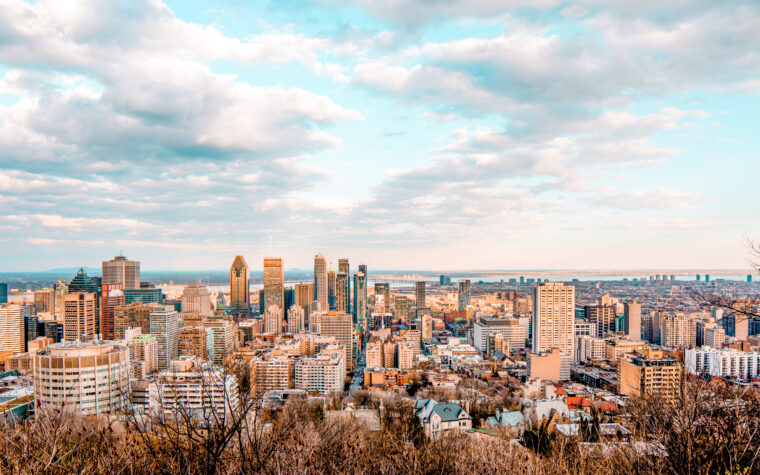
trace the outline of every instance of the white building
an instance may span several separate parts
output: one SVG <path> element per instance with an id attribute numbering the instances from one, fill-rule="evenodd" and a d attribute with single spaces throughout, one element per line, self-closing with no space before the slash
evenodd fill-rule
<path id="1" fill-rule="evenodd" d="M 158 369 L 163 370 L 168 368 L 170 362 L 178 356 L 179 338 L 179 328 L 178 315 L 173 306 L 161 305 L 154 305 L 150 314 L 150 334 L 155 335 L 158 343 Z"/>
<path id="2" fill-rule="evenodd" d="M 37 352 L 34 356 L 34 384 L 35 400 L 38 407 L 50 406 L 55 408 L 66 407 L 81 415 L 100 415 L 122 410 L 128 407 L 130 396 L 129 379 L 130 375 L 129 352 L 128 347 L 110 342 L 91 340 L 83 342 L 78 341 L 53 344 Z"/>
<path id="3" fill-rule="evenodd" d="M 168 416 L 179 414 L 191 414 L 198 417 L 207 417 L 213 413 L 221 416 L 235 410 L 239 407 L 239 395 L 237 381 L 234 375 L 225 375 L 219 367 L 199 360 L 194 357 L 183 357 L 172 361 L 168 369 L 159 373 L 155 381 L 149 388 L 149 403 L 151 412 Z"/>
<path id="4" fill-rule="evenodd" d="M 301 358 L 295 365 L 295 388 L 304 390 L 308 393 L 327 394 L 343 391 L 344 377 L 346 372 L 342 349 L 339 351 L 333 351 L 310 358 Z"/>
<path id="5" fill-rule="evenodd" d="M 605 358 L 606 350 L 606 343 L 605 339 L 596 337 L 589 335 L 580 335 L 576 337 L 576 355 L 575 360 L 579 363 L 586 363 L 595 360 L 600 360 Z"/>
<path id="6" fill-rule="evenodd" d="M 25 329 L 24 310 L 21 305 L 11 304 L 0 304 L 0 351 L 4 352 L 9 351 L 15 353 L 23 353 L 25 350 Z"/>
<path id="7" fill-rule="evenodd" d="M 473 346 L 482 353 L 486 353 L 488 349 L 488 342 L 491 335 L 498 333 L 502 335 L 504 339 L 509 341 L 509 345 L 510 349 L 522 349 L 526 347 L 527 329 L 516 319 L 510 318 L 506 319 L 483 317 L 473 325 Z"/>
<path id="8" fill-rule="evenodd" d="M 545 353 L 557 348 L 560 352 L 560 379 L 567 381 L 570 377 L 570 370 L 575 354 L 575 287 L 555 282 L 546 282 L 534 287 L 532 324 L 533 334 L 532 349 L 533 353 Z"/>
<path id="9" fill-rule="evenodd" d="M 716 349 L 704 346 L 700 348 L 689 349 L 685 350 L 685 367 L 691 374 L 707 374 L 717 377 L 744 380 L 749 380 L 760 375 L 760 351 L 744 352 L 731 348 Z"/>

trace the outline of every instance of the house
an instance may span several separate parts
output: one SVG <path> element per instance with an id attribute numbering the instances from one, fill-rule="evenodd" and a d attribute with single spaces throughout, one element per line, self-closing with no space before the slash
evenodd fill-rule
<path id="1" fill-rule="evenodd" d="M 512 435 L 517 436 L 521 435 L 524 424 L 523 414 L 519 411 L 501 411 L 497 409 L 495 416 L 490 416 L 486 419 L 485 424 L 486 428 L 504 428 Z"/>
<path id="2" fill-rule="evenodd" d="M 457 404 L 445 403 L 440 403 L 431 399 L 420 399 L 415 402 L 414 406 L 414 410 L 421 421 L 427 437 L 431 439 L 438 439 L 443 436 L 455 434 L 468 431 L 472 428 L 472 419 L 466 411 Z"/>

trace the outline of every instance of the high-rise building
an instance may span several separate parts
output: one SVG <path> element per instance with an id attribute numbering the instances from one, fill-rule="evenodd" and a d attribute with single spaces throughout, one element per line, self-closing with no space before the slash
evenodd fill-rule
<path id="1" fill-rule="evenodd" d="M 263 283 L 264 299 L 266 304 L 265 313 L 273 306 L 277 307 L 281 313 L 279 320 L 281 321 L 285 314 L 284 289 L 284 270 L 282 258 L 269 257 L 265 257 L 263 263 L 264 268 L 263 273 Z"/>
<path id="2" fill-rule="evenodd" d="M 367 301 L 367 284 L 366 275 L 362 272 L 356 272 L 353 277 L 354 281 L 354 311 L 353 313 L 354 321 L 360 325 L 364 330 L 368 330 Z"/>
<path id="3" fill-rule="evenodd" d="M 336 306 L 336 274 L 334 270 L 330 269 L 328 272 L 328 304 L 331 310 L 335 310 Z"/>
<path id="4" fill-rule="evenodd" d="M 212 333 L 211 338 L 213 344 L 210 348 L 209 353 L 209 360 L 218 365 L 222 365 L 226 356 L 230 355 L 234 352 L 237 330 L 237 326 L 233 323 L 227 320 L 221 319 L 211 319 L 203 323 L 208 332 Z"/>
<path id="5" fill-rule="evenodd" d="M 155 335 L 158 342 L 158 366 L 159 370 L 164 370 L 168 368 L 172 360 L 178 357 L 179 335 L 179 322 L 178 315 L 173 306 L 163 305 L 155 305 L 150 312 L 150 334 Z"/>
<path id="6" fill-rule="evenodd" d="M 87 275 L 83 268 L 80 269 L 68 285 L 68 293 L 99 293 L 100 290 L 98 285 Z"/>
<path id="7" fill-rule="evenodd" d="M 114 308 L 114 339 L 120 340 L 125 338 L 126 329 L 135 327 L 139 327 L 143 333 L 149 333 L 150 329 L 150 314 L 152 306 L 136 303 L 131 304 Z"/>
<path id="8" fill-rule="evenodd" d="M 126 305 L 130 305 L 133 303 L 140 303 L 147 304 L 152 303 L 161 304 L 164 300 L 163 294 L 160 288 L 140 288 L 138 289 L 125 289 L 124 292 Z"/>
<path id="9" fill-rule="evenodd" d="M 230 306 L 234 314 L 240 317 L 246 317 L 250 315 L 250 294 L 249 269 L 245 260 L 242 255 L 237 255 L 234 259 L 230 271 Z"/>
<path id="10" fill-rule="evenodd" d="M 55 302 L 53 289 L 47 288 L 34 291 L 34 308 L 35 314 L 46 313 L 55 314 Z"/>
<path id="11" fill-rule="evenodd" d="M 337 352 L 325 354 L 310 358 L 302 358 L 297 361 L 294 368 L 296 389 L 301 389 L 309 393 L 324 394 L 338 393 L 343 390 L 343 385 L 346 369 L 344 356 Z"/>
<path id="12" fill-rule="evenodd" d="M 470 305 L 471 295 L 471 280 L 460 280 L 458 286 L 459 284 L 458 295 L 458 311 L 464 311 Z"/>
<path id="13" fill-rule="evenodd" d="M 451 278 L 452 277 L 441 274 L 439 277 L 439 285 L 442 286 L 446 286 L 451 285 Z"/>
<path id="14" fill-rule="evenodd" d="M 509 341 L 509 347 L 512 349 L 522 349 L 526 347 L 527 332 L 527 328 L 521 325 L 518 319 L 512 318 L 503 319 L 499 318 L 481 317 L 480 320 L 473 325 L 473 346 L 479 351 L 483 353 L 489 353 L 489 338 L 493 335 L 498 334 L 502 335 L 503 339 Z"/>
<path id="15" fill-rule="evenodd" d="M 225 374 L 220 367 L 190 357 L 174 360 L 166 371 L 162 371 L 157 375 L 155 383 L 155 392 L 158 396 L 151 399 L 151 410 L 155 413 L 161 413 L 167 416 L 176 416 L 180 414 L 209 414 L 213 412 L 221 419 L 238 409 L 240 403 L 237 379 L 234 375 Z"/>
<path id="16" fill-rule="evenodd" d="M 339 345 L 343 346 L 346 368 L 350 371 L 353 367 L 353 321 L 350 314 L 342 313 L 332 311 L 320 317 L 319 332 L 320 335 L 334 337 Z"/>
<path id="17" fill-rule="evenodd" d="M 194 356 L 202 360 L 209 360 L 209 347 L 213 345 L 213 339 L 209 341 L 210 334 L 204 326 L 187 326 L 180 329 L 178 340 L 178 356 Z"/>
<path id="18" fill-rule="evenodd" d="M 305 308 L 295 305 L 288 310 L 287 324 L 288 322 L 288 333 L 295 334 L 304 333 L 305 329 Z"/>
<path id="19" fill-rule="evenodd" d="M 422 340 L 425 341 L 432 339 L 433 333 L 433 319 L 431 314 L 426 312 L 420 316 L 422 331 Z"/>
<path id="20" fill-rule="evenodd" d="M 624 307 L 623 330 L 630 340 L 639 341 L 641 340 L 641 304 L 634 300 L 625 303 Z"/>
<path id="21" fill-rule="evenodd" d="M 533 338 L 532 343 L 532 349 L 534 353 L 548 352 L 554 349 L 560 350 L 560 379 L 567 380 L 570 376 L 570 367 L 575 354 L 574 348 L 575 336 L 575 287 L 561 283 L 546 282 L 538 285 L 534 289 L 532 327 Z"/>
<path id="22" fill-rule="evenodd" d="M 6 283 L 0 283 L 0 304 L 9 302 L 8 301 L 8 284 Z"/>
<path id="23" fill-rule="evenodd" d="M 24 308 L 20 305 L 4 303 L 0 305 L 0 352 L 24 353 L 26 346 Z"/>
<path id="24" fill-rule="evenodd" d="M 364 273 L 366 277 L 367 276 L 368 276 L 367 264 L 360 264 L 358 267 L 358 271 Z"/>
<path id="25" fill-rule="evenodd" d="M 158 343 L 155 335 L 147 334 L 139 334 L 131 338 L 127 343 L 130 359 L 132 366 L 132 377 L 139 378 L 144 378 L 151 373 L 158 369 Z M 139 368 L 139 374 L 137 374 L 136 368 Z M 135 365 L 135 362 L 139 362 L 139 365 Z"/>
<path id="26" fill-rule="evenodd" d="M 350 272 L 349 259 L 345 258 L 340 258 L 338 266 L 338 273 L 342 273 L 346 275 L 345 288 L 344 292 L 346 297 L 345 307 L 343 311 L 348 312 L 352 309 L 351 302 Z"/>
<path id="27" fill-rule="evenodd" d="M 314 300 L 318 301 L 320 306 L 320 311 L 329 311 L 328 290 L 328 270 L 326 258 L 323 254 L 319 253 L 314 258 Z"/>
<path id="28" fill-rule="evenodd" d="M 282 324 L 281 309 L 276 305 L 269 305 L 266 310 L 264 318 L 264 332 L 267 333 L 276 334 L 281 333 L 282 329 Z"/>
<path id="29" fill-rule="evenodd" d="M 415 289 L 416 305 L 417 309 L 421 309 L 426 307 L 426 281 L 417 281 L 415 284 Z"/>
<path id="30" fill-rule="evenodd" d="M 377 302 L 377 297 L 382 295 L 383 302 L 383 306 L 382 311 L 385 313 L 391 313 L 391 307 L 390 290 L 389 283 L 375 283 L 375 288 L 376 304 Z M 380 309 L 377 308 L 374 310 L 379 313 Z"/>
<path id="31" fill-rule="evenodd" d="M 677 397 L 684 374 L 684 365 L 673 358 L 664 358 L 661 351 L 643 350 L 644 355 L 635 355 L 631 357 L 623 357 L 619 365 L 619 393 L 631 396 L 651 396 L 664 403 L 672 403 Z"/>
<path id="32" fill-rule="evenodd" d="M 696 341 L 692 341 L 690 319 L 688 315 L 681 313 L 660 313 L 660 344 L 665 347 L 676 348 L 685 348 L 696 343 Z"/>
<path id="33" fill-rule="evenodd" d="M 115 334 L 115 308 L 125 306 L 125 300 L 122 283 L 105 283 L 101 285 L 100 311 L 100 327 L 99 331 L 103 340 L 112 340 L 116 339 Z"/>
<path id="34" fill-rule="evenodd" d="M 123 256 L 116 256 L 111 261 L 102 261 L 102 284 L 122 284 L 124 289 L 136 289 L 140 288 L 140 265 L 139 261 L 132 261 L 128 260 Z"/>
<path id="35" fill-rule="evenodd" d="M 590 306 L 585 306 L 586 319 L 590 322 L 596 324 L 596 337 L 601 338 L 605 337 L 609 333 L 615 333 L 616 314 L 615 307 L 609 304 L 600 304 L 602 305 Z"/>
<path id="36" fill-rule="evenodd" d="M 184 287 L 181 298 L 181 308 L 183 313 L 194 313 L 203 316 L 210 316 L 213 314 L 211 304 L 211 299 L 208 290 L 204 285 L 197 283 L 191 283 Z"/>
<path id="37" fill-rule="evenodd" d="M 336 284 L 335 307 L 337 311 L 347 312 L 351 311 L 349 305 L 350 299 L 348 293 L 350 287 L 348 283 L 349 281 L 349 275 L 340 271 L 336 277 Z"/>
<path id="38" fill-rule="evenodd" d="M 393 300 L 394 300 L 393 309 L 394 307 L 394 316 L 400 319 L 405 320 L 409 318 L 409 308 L 410 310 L 409 299 L 404 295 L 396 295 Z"/>
<path id="39" fill-rule="evenodd" d="M 295 285 L 294 289 L 295 293 L 295 305 L 303 308 L 308 316 L 311 303 L 315 300 L 314 297 L 314 288 L 313 284 L 309 283 L 300 283 Z"/>
<path id="40" fill-rule="evenodd" d="M 270 356 L 268 358 L 258 357 L 253 358 L 250 363 L 251 378 L 251 393 L 257 397 L 261 397 L 266 391 L 273 390 L 282 390 L 289 389 L 291 380 L 290 370 L 294 365 L 284 356 Z"/>
<path id="41" fill-rule="evenodd" d="M 76 292 L 65 294 L 64 340 L 65 341 L 74 341 L 86 338 L 95 339 L 98 332 L 96 321 L 96 308 L 97 294 Z"/>
<path id="42" fill-rule="evenodd" d="M 34 382 L 35 402 L 38 408 L 48 407 L 57 408 L 66 407 L 80 415 L 97 415 L 123 411 L 128 408 L 130 396 L 129 384 L 130 370 L 130 359 L 128 347 L 122 345 L 94 340 L 52 344 L 34 354 Z"/>

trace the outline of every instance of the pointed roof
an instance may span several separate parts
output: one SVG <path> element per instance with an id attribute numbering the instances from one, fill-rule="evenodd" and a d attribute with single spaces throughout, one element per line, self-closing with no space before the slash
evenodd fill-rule
<path id="1" fill-rule="evenodd" d="M 231 266 L 231 269 L 239 269 L 248 268 L 247 264 L 245 260 L 242 255 L 236 255 Z"/>
<path id="2" fill-rule="evenodd" d="M 92 293 L 98 291 L 98 287 L 86 273 L 83 268 L 81 268 L 76 274 L 69 284 L 68 287 L 69 292 L 74 293 L 80 292 L 83 293 Z"/>

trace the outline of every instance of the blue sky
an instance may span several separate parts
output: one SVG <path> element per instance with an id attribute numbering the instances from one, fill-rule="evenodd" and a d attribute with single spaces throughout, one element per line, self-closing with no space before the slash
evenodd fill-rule
<path id="1" fill-rule="evenodd" d="M 95 264 L 121 251 L 150 269 L 222 269 L 240 252 L 254 267 L 269 250 L 284 257 L 287 267 L 308 268 L 316 251 L 385 269 L 631 268 L 743 268 L 748 264 L 743 238 L 760 238 L 760 201 L 757 197 L 760 91 L 760 5 L 750 1 L 492 0 L 342 0 L 255 2 L 0 0 L 0 271 L 33 270 Z"/>

